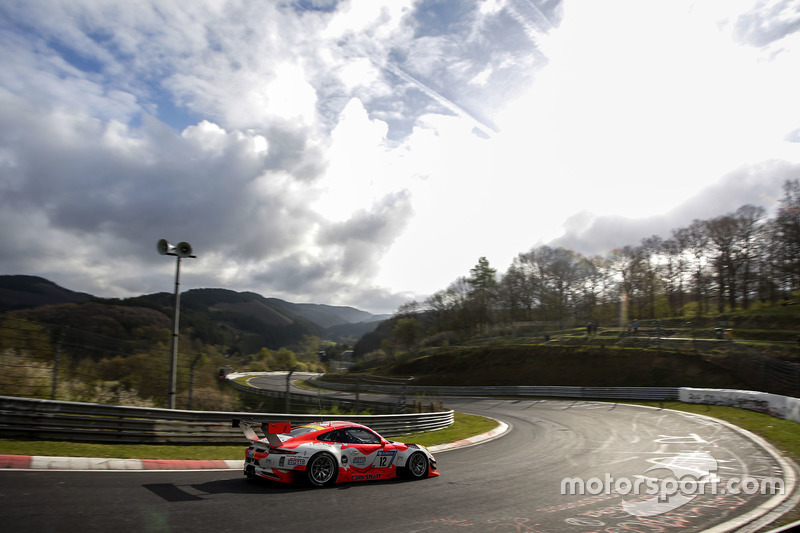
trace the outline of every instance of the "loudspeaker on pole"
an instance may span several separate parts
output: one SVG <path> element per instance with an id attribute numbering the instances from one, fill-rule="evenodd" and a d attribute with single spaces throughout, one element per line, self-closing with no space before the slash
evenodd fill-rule
<path id="1" fill-rule="evenodd" d="M 174 247 L 165 239 L 160 239 L 157 244 L 157 249 L 160 255 L 166 255 L 173 251 Z"/>

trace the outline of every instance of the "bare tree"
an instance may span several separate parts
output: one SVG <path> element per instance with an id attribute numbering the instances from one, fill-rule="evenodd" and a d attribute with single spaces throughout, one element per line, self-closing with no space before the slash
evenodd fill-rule
<path id="1" fill-rule="evenodd" d="M 705 302 L 707 294 L 708 280 L 706 272 L 707 259 L 706 255 L 709 239 L 704 222 L 696 219 L 687 227 L 685 234 L 687 247 L 690 255 L 692 275 L 692 280 L 693 290 L 697 306 L 697 315 L 702 315 L 705 311 Z"/>
<path id="2" fill-rule="evenodd" d="M 683 228 L 672 232 L 672 238 L 663 241 L 661 247 L 664 263 L 662 267 L 664 286 L 671 316 L 678 316 L 685 305 L 685 284 L 688 266 L 687 253 L 688 239 L 686 235 L 687 230 Z"/>
<path id="3" fill-rule="evenodd" d="M 639 265 L 641 272 L 642 289 L 644 294 L 644 300 L 645 306 L 640 314 L 652 318 L 657 317 L 657 297 L 662 294 L 661 265 L 661 260 L 663 244 L 663 239 L 655 234 L 650 237 L 643 239 L 638 250 L 641 258 Z"/>
<path id="4" fill-rule="evenodd" d="M 526 254 L 520 254 L 512 263 L 508 270 L 499 283 L 499 298 L 506 319 L 512 322 L 517 321 L 533 321 L 533 312 L 538 303 L 537 291 L 538 277 L 529 267 L 524 258 Z"/>
<path id="5" fill-rule="evenodd" d="M 754 274 L 757 262 L 758 243 L 764 236 L 764 227 L 763 220 L 765 213 L 765 208 L 747 204 L 741 207 L 735 212 L 738 223 L 738 244 L 734 251 L 734 260 L 740 264 L 739 271 L 741 302 L 744 309 L 748 309 L 753 289 L 754 281 Z"/>
<path id="6" fill-rule="evenodd" d="M 706 231 L 715 253 L 711 259 L 714 266 L 717 289 L 717 298 L 718 310 L 721 314 L 724 310 L 727 295 L 728 304 L 731 309 L 735 309 L 737 292 L 737 270 L 740 265 L 735 258 L 738 244 L 739 222 L 734 215 L 722 215 L 706 222 Z"/>
<path id="7" fill-rule="evenodd" d="M 778 245 L 774 251 L 773 263 L 782 275 L 779 284 L 781 289 L 786 292 L 790 292 L 800 287 L 800 180 L 794 180 L 787 180 L 784 184 L 784 196 L 781 201 L 779 210 L 774 222 L 774 237 Z"/>

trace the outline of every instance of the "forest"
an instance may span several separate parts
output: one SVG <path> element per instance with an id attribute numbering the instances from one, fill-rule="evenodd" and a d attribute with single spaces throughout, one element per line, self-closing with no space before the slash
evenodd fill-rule
<path id="1" fill-rule="evenodd" d="M 626 245 L 603 256 L 588 257 L 569 249 L 540 246 L 518 255 L 506 271 L 499 275 L 484 257 L 464 276 L 420 302 L 412 301 L 400 306 L 398 317 L 424 316 L 431 325 L 429 333 L 452 331 L 477 333 L 492 325 L 522 322 L 537 322 L 563 326 L 589 323 L 624 326 L 634 320 L 721 314 L 762 304 L 775 304 L 788 299 L 800 282 L 800 183 L 797 179 L 784 182 L 783 197 L 773 218 L 768 217 L 765 207 L 744 205 L 733 212 L 707 220 L 695 220 L 687 226 L 673 229 L 668 237 L 654 235 L 644 239 L 637 245 Z"/>

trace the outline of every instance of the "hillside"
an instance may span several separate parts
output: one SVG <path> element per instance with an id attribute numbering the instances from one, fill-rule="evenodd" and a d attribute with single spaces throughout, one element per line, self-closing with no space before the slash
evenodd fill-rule
<path id="1" fill-rule="evenodd" d="M 375 323 L 384 317 L 349 307 L 305 303 L 297 304 L 274 298 L 266 298 L 254 292 L 240 292 L 214 288 L 191 290 L 181 294 L 181 331 L 190 331 L 192 336 L 204 344 L 223 346 L 232 354 L 247 354 L 257 352 L 263 347 L 274 349 L 300 342 L 307 336 L 315 336 L 337 342 L 358 339 L 364 330 L 374 329 Z M 50 324 L 67 325 L 100 334 L 128 338 L 136 328 L 159 322 L 160 327 L 171 328 L 174 295 L 165 292 L 122 299 L 103 299 L 65 289 L 45 279 L 28 276 L 0 276 L 0 312 L 16 311 L 17 315 L 31 321 Z"/>
<path id="2" fill-rule="evenodd" d="M 420 385 L 526 385 L 628 387 L 688 386 L 718 388 L 745 388 L 746 383 L 731 372 L 721 368 L 694 354 L 659 351 L 651 349 L 611 349 L 596 347 L 559 346 L 517 346 L 509 344 L 504 346 L 478 347 L 456 347 L 439 350 L 432 354 L 395 365 L 387 370 L 393 375 L 404 376 L 415 375 L 414 383 Z"/>
<path id="3" fill-rule="evenodd" d="M 175 295 L 165 292 L 120 299 L 105 299 L 70 291 L 44 279 L 21 276 L 0 276 L 0 304 L 6 312 L 0 313 L 0 384 L 5 395 L 145 406 L 166 406 L 169 382 Z M 312 304 L 296 304 L 247 292 L 237 292 L 224 289 L 196 289 L 182 293 L 177 368 L 177 399 L 179 407 L 218 410 L 263 410 L 263 406 L 252 403 L 219 380 L 220 373 L 230 369 L 257 371 L 280 370 L 323 371 L 323 362 L 349 349 L 339 339 L 355 342 L 354 333 L 373 326 L 368 321 L 379 317 L 354 308 Z"/>
<path id="4" fill-rule="evenodd" d="M 400 319 L 389 320 L 361 338 L 354 349 L 357 358 L 363 359 L 358 370 L 388 376 L 415 376 L 415 383 L 434 385 L 496 385 L 651 386 L 686 386 L 720 388 L 741 388 L 800 397 L 800 306 L 787 300 L 774 305 L 765 304 L 720 315 L 713 314 L 657 320 L 641 320 L 637 330 L 611 325 L 587 334 L 587 327 L 540 324 L 500 325 L 480 335 L 451 332 L 428 334 L 432 318 L 424 313 L 403 320 L 417 322 L 414 336 L 397 338 L 402 332 Z M 387 349 L 389 357 L 379 357 Z"/>
<path id="5" fill-rule="evenodd" d="M 85 302 L 92 300 L 92 295 L 71 291 L 41 277 L 18 275 L 20 276 L 0 276 L 0 313 L 17 309 L 22 309 L 44 305 Z"/>

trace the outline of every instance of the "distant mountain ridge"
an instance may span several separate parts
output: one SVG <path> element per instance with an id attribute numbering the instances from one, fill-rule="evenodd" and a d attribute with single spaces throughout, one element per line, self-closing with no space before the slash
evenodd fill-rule
<path id="1" fill-rule="evenodd" d="M 0 275 L 0 313 L 12 310 L 48 305 L 71 303 L 87 302 L 93 299 L 92 295 L 72 291 L 64 288 L 44 278 L 24 275 Z"/>
<path id="2" fill-rule="evenodd" d="M 276 298 L 269 298 L 266 300 L 296 315 L 301 316 L 325 328 L 345 324 L 355 324 L 385 319 L 392 315 L 375 315 L 352 307 L 317 304 L 301 303 L 299 304 L 287 302 Z"/>
<path id="3" fill-rule="evenodd" d="M 191 327 L 208 342 L 224 338 L 228 343 L 232 337 L 241 343 L 240 350 L 258 349 L 259 345 L 274 348 L 298 341 L 307 335 L 314 335 L 340 342 L 357 340 L 367 331 L 371 331 L 391 315 L 377 315 L 351 307 L 304 303 L 292 303 L 276 298 L 266 298 L 254 292 L 238 292 L 225 289 L 191 289 L 181 294 L 181 327 Z M 29 310 L 27 314 L 36 314 L 38 308 L 43 306 L 92 302 L 108 305 L 154 309 L 170 316 L 174 296 L 169 293 L 158 293 L 123 299 L 104 299 L 66 289 L 44 278 L 19 275 L 1 275 L 0 280 L 0 312 Z M 70 313 L 80 312 L 79 308 L 70 307 Z"/>

